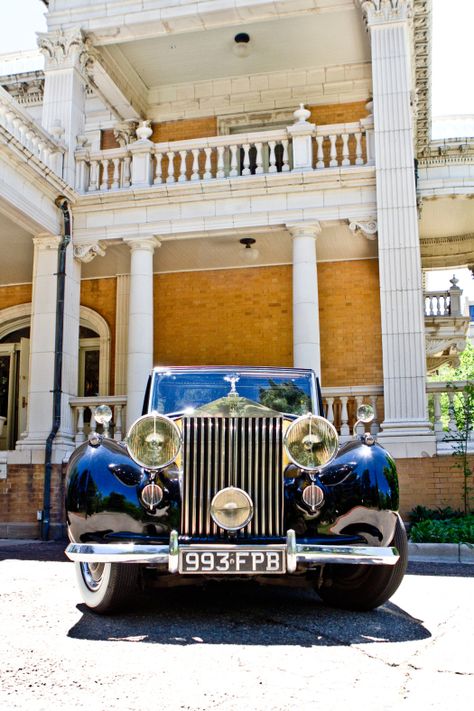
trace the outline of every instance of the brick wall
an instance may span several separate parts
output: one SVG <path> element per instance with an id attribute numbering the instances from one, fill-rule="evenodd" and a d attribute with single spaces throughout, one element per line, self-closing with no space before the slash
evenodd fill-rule
<path id="1" fill-rule="evenodd" d="M 463 494 L 464 478 L 456 457 L 447 455 L 430 458 L 408 459 L 401 459 L 397 461 L 400 489 L 400 511 L 405 520 L 409 511 L 416 505 L 421 505 L 431 508 L 439 507 L 443 508 L 449 506 L 455 509 L 464 509 Z M 469 456 L 469 463 L 474 472 L 474 456 Z"/>
<path id="2" fill-rule="evenodd" d="M 291 268 L 287 266 L 192 272 L 156 275 L 154 284 L 155 332 L 155 364 L 235 364 L 288 366 L 292 364 L 291 306 Z"/>
<path id="3" fill-rule="evenodd" d="M 37 511 L 43 510 L 44 484 L 44 464 L 36 465 L 9 465 L 7 479 L 0 481 L 0 537 L 16 537 L 23 538 L 40 536 L 40 524 L 37 520 Z M 65 469 L 62 465 L 53 465 L 52 469 L 51 490 L 51 509 L 50 520 L 53 530 L 57 529 L 57 524 L 63 523 L 65 519 L 64 495 Z"/>
<path id="4" fill-rule="evenodd" d="M 377 260 L 360 260 L 354 261 L 318 263 L 318 281 L 320 316 L 322 379 L 324 386 L 332 387 L 350 385 L 383 384 L 381 329 L 378 264 Z"/>
<path id="5" fill-rule="evenodd" d="M 0 309 L 2 309 L 18 305 L 31 302 L 32 294 L 32 284 L 20 284 L 18 285 L 14 285 L 0 286 Z"/>

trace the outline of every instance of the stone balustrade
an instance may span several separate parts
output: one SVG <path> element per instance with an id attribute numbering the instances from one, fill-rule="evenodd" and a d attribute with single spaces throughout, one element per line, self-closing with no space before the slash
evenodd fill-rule
<path id="1" fill-rule="evenodd" d="M 326 126 L 298 125 L 298 136 L 291 126 L 286 129 L 167 142 L 153 143 L 148 138 L 152 131 L 150 127 L 146 125 L 137 130 L 140 139 L 121 148 L 97 151 L 89 151 L 84 145 L 76 150 L 76 188 L 81 192 L 101 192 L 164 184 L 185 183 L 291 172 L 295 170 L 316 170 L 364 165 L 368 163 L 365 138 L 367 129 L 361 122 Z M 301 140 L 308 139 L 310 150 L 301 147 Z"/>
<path id="2" fill-rule="evenodd" d="M 92 431 L 103 430 L 102 426 L 98 426 L 93 416 L 94 409 L 99 405 L 108 405 L 111 409 L 113 414 L 109 429 L 109 435 L 113 437 L 115 441 L 122 441 L 125 435 L 124 429 L 125 421 L 125 411 L 127 400 L 126 396 L 97 396 L 93 397 L 76 397 L 69 400 L 70 406 L 74 412 L 73 421 L 75 424 L 75 443 L 78 445 L 85 441 L 88 433 Z"/>
<path id="3" fill-rule="evenodd" d="M 427 392 L 430 403 L 430 414 L 436 438 L 442 449 L 443 445 L 448 448 L 453 448 L 463 435 L 459 432 L 456 413 L 465 410 L 468 394 L 465 389 L 469 381 L 464 381 L 446 382 L 440 381 L 427 383 Z M 467 438 L 468 451 L 474 451 L 474 432 L 472 429 Z M 445 413 L 443 417 L 442 399 L 448 407 L 444 409 Z"/>
<path id="4" fill-rule="evenodd" d="M 28 114 L 10 95 L 7 91 L 0 87 L 0 125 L 25 148 L 61 178 L 62 176 L 63 156 L 66 148 L 58 142 L 38 125 Z"/>
<path id="5" fill-rule="evenodd" d="M 363 404 L 370 404 L 374 410 L 374 420 L 366 426 L 368 431 L 375 435 L 380 431 L 380 419 L 381 399 L 383 395 L 383 387 L 379 385 L 367 385 L 365 386 L 352 386 L 328 388 L 323 386 L 322 392 L 324 411 L 325 416 L 336 428 L 342 442 L 350 440 L 353 435 L 353 427 L 356 421 L 356 413 L 359 406 Z M 361 423 L 356 430 L 361 434 L 366 428 Z"/>

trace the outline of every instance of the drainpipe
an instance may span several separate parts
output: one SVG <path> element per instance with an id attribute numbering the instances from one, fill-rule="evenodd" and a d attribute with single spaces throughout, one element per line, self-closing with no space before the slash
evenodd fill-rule
<path id="1" fill-rule="evenodd" d="M 53 387 L 53 403 L 52 426 L 46 442 L 45 453 L 45 469 L 41 534 L 42 540 L 49 540 L 49 535 L 51 504 L 52 453 L 53 447 L 53 442 L 60 426 L 61 418 L 62 373 L 63 351 L 64 300 L 66 271 L 66 251 L 71 239 L 71 216 L 68 201 L 64 196 L 60 196 L 54 201 L 63 214 L 64 228 L 64 234 L 58 250 L 57 288 L 55 336 L 55 349 Z"/>

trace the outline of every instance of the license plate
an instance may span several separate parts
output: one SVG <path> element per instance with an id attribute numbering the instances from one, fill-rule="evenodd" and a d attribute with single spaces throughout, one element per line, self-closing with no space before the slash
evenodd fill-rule
<path id="1" fill-rule="evenodd" d="M 285 550 L 254 550 L 238 549 L 214 551 L 202 550 L 184 550 L 179 551 L 180 558 L 179 573 L 196 574 L 274 574 L 285 573 L 286 568 Z"/>

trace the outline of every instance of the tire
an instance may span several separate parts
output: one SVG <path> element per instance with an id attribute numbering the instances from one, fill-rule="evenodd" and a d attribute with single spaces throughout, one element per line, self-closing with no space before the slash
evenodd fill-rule
<path id="1" fill-rule="evenodd" d="M 139 569 L 137 565 L 131 564 L 109 563 L 75 563 L 76 574 L 83 601 L 91 611 L 100 614 L 109 614 L 125 608 L 132 597 L 138 590 L 138 577 Z"/>
<path id="2" fill-rule="evenodd" d="M 323 572 L 323 584 L 317 591 L 322 600 L 333 607 L 358 611 L 366 611 L 371 610 L 383 604 L 395 593 L 402 581 L 407 566 L 408 552 L 407 537 L 403 523 L 398 516 L 394 537 L 389 545 L 397 548 L 400 558 L 394 566 L 380 565 L 328 565 Z"/>

